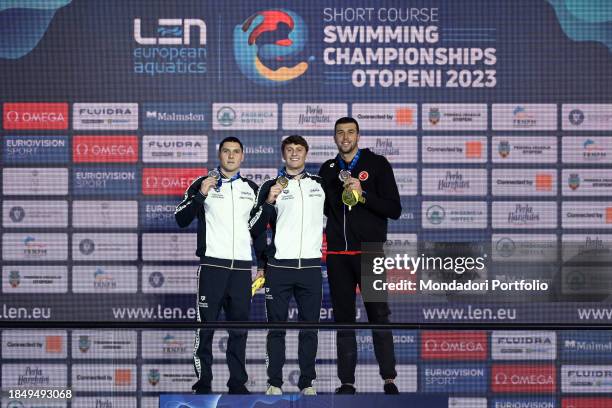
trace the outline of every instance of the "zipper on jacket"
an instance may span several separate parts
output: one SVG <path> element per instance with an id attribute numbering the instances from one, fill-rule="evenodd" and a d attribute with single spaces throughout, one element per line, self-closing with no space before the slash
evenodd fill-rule
<path id="1" fill-rule="evenodd" d="M 343 204 L 343 228 L 345 244 L 345 251 L 348 251 L 348 244 L 346 234 L 346 205 Z"/>
<path id="2" fill-rule="evenodd" d="M 298 178 L 298 186 L 300 190 L 301 200 L 301 218 L 300 239 L 300 243 L 298 261 L 298 268 L 301 268 L 301 257 L 303 241 L 304 216 L 304 203 L 303 192 L 301 188 L 300 178 L 299 180 Z"/>
<path id="3" fill-rule="evenodd" d="M 234 200 L 233 189 L 233 183 L 230 182 L 230 188 L 232 207 L 232 259 L 230 268 L 233 269 L 234 263 L 235 242 L 235 233 L 234 229 L 235 219 Z"/>

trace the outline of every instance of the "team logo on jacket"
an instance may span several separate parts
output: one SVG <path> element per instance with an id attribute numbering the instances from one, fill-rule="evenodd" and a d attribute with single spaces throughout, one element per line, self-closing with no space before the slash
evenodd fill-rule
<path id="1" fill-rule="evenodd" d="M 360 181 L 366 181 L 369 177 L 369 173 L 367 171 L 363 171 L 359 173 L 358 177 Z"/>

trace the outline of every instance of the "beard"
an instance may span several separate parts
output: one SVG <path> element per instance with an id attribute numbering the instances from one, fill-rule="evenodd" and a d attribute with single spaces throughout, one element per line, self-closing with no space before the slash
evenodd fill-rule
<path id="1" fill-rule="evenodd" d="M 338 149 L 340 153 L 346 154 L 352 152 L 356 147 L 356 143 L 351 143 L 351 144 L 347 146 L 341 145 L 343 144 L 338 145 Z"/>

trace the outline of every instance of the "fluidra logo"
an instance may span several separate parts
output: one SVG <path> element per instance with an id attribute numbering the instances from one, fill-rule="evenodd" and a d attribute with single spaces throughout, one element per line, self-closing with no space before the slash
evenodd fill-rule
<path id="1" fill-rule="evenodd" d="M 202 143 L 195 141 L 196 142 L 188 141 L 152 141 L 148 143 L 150 148 L 173 148 L 177 149 L 186 148 L 202 148 Z"/>

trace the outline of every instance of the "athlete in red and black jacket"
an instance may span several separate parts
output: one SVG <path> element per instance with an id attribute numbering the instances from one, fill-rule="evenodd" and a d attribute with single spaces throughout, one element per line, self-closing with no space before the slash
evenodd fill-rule
<path id="1" fill-rule="evenodd" d="M 386 158 L 367 149 L 358 149 L 359 127 L 357 121 L 351 118 L 341 118 L 336 122 L 334 139 L 340 153 L 335 158 L 327 161 L 321 166 L 319 173 L 326 187 L 327 243 L 327 270 L 335 322 L 354 323 L 356 318 L 355 307 L 357 285 L 362 286 L 362 263 L 368 265 L 368 258 L 372 253 L 362 253 L 362 243 L 375 243 L 368 248 L 382 252 L 383 245 L 386 241 L 388 219 L 398 219 L 401 214 L 400 197 L 392 169 Z M 343 384 L 335 392 L 341 394 L 355 394 L 355 371 L 357 359 L 356 334 L 351 330 L 339 330 L 337 338 L 338 362 L 338 376 Z M 374 330 L 373 335 L 374 349 L 384 383 L 384 392 L 395 395 L 398 391 L 393 381 L 396 376 L 394 349 L 392 334 L 390 330 Z M 390 312 L 387 301 L 372 302 L 364 301 L 370 323 L 388 323 Z M 345 188 L 353 189 L 360 200 L 350 207 L 342 202 L 342 194 Z"/>

